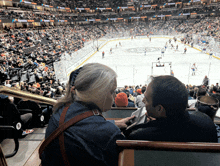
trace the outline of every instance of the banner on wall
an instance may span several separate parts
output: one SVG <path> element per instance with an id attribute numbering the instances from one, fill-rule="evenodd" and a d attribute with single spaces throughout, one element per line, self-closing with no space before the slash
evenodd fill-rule
<path id="1" fill-rule="evenodd" d="M 27 20 L 14 19 L 12 19 L 12 23 L 21 22 L 27 22 Z"/>
<path id="2" fill-rule="evenodd" d="M 151 5 L 142 5 L 139 7 L 151 7 Z"/>
<path id="3" fill-rule="evenodd" d="M 47 20 L 41 19 L 40 22 L 50 22 L 50 20 Z"/>

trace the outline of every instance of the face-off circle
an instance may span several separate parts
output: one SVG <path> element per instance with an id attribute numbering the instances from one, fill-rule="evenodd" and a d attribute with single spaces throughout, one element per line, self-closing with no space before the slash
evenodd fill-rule
<path id="1" fill-rule="evenodd" d="M 127 52 L 138 53 L 144 53 L 146 49 L 146 52 L 154 52 L 162 50 L 158 47 L 137 47 L 135 48 L 131 48 L 126 50 Z"/>

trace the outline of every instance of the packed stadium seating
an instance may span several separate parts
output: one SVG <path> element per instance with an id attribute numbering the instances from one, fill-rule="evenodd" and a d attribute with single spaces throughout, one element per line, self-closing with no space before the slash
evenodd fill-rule
<path id="1" fill-rule="evenodd" d="M 61 60 L 65 53 L 71 54 L 83 48 L 86 43 L 105 36 L 111 38 L 117 36 L 146 36 L 150 34 L 159 35 L 186 34 L 185 42 L 192 43 L 196 42 L 192 38 L 192 34 L 199 34 L 202 38 L 197 42 L 201 42 L 210 36 L 214 38 L 216 42 L 220 42 L 220 35 L 219 30 L 220 4 L 219 0 L 210 0 L 189 2 L 188 0 L 175 0 L 171 1 L 159 0 L 129 0 L 113 1 L 107 0 L 103 1 L 95 0 L 81 1 L 83 0 L 69 1 L 48 0 L 50 1 L 39 0 L 35 1 L 4 1 L 4 3 L 0 3 L 0 40 L 2 44 L 0 46 L 0 83 L 5 86 L 12 87 L 28 92 L 53 99 L 57 99 L 65 94 L 65 85 L 56 78 L 53 63 Z M 186 144 L 182 143 L 177 144 L 173 143 L 143 142 L 144 143 L 118 141 L 117 144 L 125 149 L 120 155 L 119 165 L 127 165 L 128 161 L 126 155 L 128 149 L 132 149 L 136 152 L 128 153 L 133 160 L 132 164 L 138 165 L 135 161 L 140 160 L 140 165 L 151 160 L 142 156 L 148 156 L 152 149 L 160 152 L 153 152 L 160 157 L 166 152 L 167 158 L 158 162 L 166 160 L 171 162 L 170 157 L 174 157 L 172 152 L 160 151 L 165 146 L 165 150 L 171 150 L 175 151 L 174 147 L 181 146 L 178 151 L 188 151 L 182 153 L 193 153 L 199 149 L 207 152 L 202 154 L 199 152 L 194 155 L 199 157 L 198 165 L 202 162 L 205 166 L 208 160 L 207 155 L 212 159 L 213 165 L 217 165 L 219 152 L 219 146 L 216 144 L 187 144 L 188 150 L 183 149 Z M 44 115 L 42 106 L 48 109 L 51 104 L 44 105 L 40 102 L 41 108 L 37 102 L 28 101 L 28 104 L 23 101 L 17 102 L 12 105 L 5 105 L 1 101 L 0 120 L 0 140 L 8 139 L 13 139 L 15 143 L 14 151 L 10 154 L 6 155 L 7 158 L 16 155 L 19 148 L 19 144 L 18 139 L 22 133 L 21 126 L 23 125 L 20 116 L 13 116 L 13 109 L 20 110 L 21 114 L 28 111 L 23 109 L 31 109 L 27 112 L 33 113 L 33 127 L 43 126 L 48 123 L 52 111 Z M 116 107 L 103 114 L 108 119 L 122 118 L 130 116 L 137 108 L 118 108 Z M 2 150 L 0 145 L 0 165 L 7 165 Z M 137 159 L 136 149 L 142 149 L 142 151 Z M 41 162 L 37 157 L 33 159 L 32 163 Z M 212 94 L 214 85 L 209 87 L 208 91 Z M 192 92 L 197 85 L 187 88 Z M 215 154 L 215 160 L 209 153 Z M 219 87 L 216 87 L 218 97 Z M 183 162 L 177 160 L 178 164 Z M 135 93 L 137 89 L 133 88 Z"/>

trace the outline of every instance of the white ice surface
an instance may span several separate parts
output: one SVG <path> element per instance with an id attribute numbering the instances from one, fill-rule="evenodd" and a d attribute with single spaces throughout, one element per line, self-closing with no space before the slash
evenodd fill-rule
<path id="1" fill-rule="evenodd" d="M 169 40 L 166 38 L 154 38 L 153 36 L 151 42 L 147 39 L 120 40 L 108 42 L 100 51 L 96 53 L 88 60 L 83 64 L 89 63 L 96 62 L 104 64 L 110 67 L 115 70 L 118 76 L 118 87 L 122 87 L 125 85 L 133 85 L 144 84 L 148 83 L 148 78 L 152 71 L 152 62 L 157 62 L 157 58 L 161 56 L 161 52 L 160 49 L 165 46 L 165 44 Z M 159 62 L 172 62 L 172 69 L 174 72 L 174 76 L 184 83 L 194 85 L 201 85 L 204 77 L 206 75 L 209 77 L 210 81 L 209 85 L 213 84 L 220 83 L 220 61 L 214 57 L 210 59 L 208 55 L 188 46 L 181 43 L 177 41 L 176 43 L 172 40 L 174 47 L 178 44 L 179 48 L 178 51 L 171 50 L 170 45 L 169 46 L 165 53 L 165 56 Z M 154 68 L 154 74 L 158 75 L 160 70 L 162 75 L 164 74 L 164 70 L 169 70 L 169 67 L 164 67 L 166 68 L 160 69 Z M 192 72 L 191 67 L 193 63 L 196 63 L 197 68 L 196 75 L 192 77 Z M 106 58 L 102 59 L 102 51 L 106 52 L 105 53 L 105 57 Z M 183 54 L 185 46 L 187 50 L 186 54 Z M 113 48 L 113 52 L 114 53 L 110 54 L 110 48 Z M 144 52 L 145 48 L 147 49 L 146 57 Z M 121 42 L 122 46 L 119 46 L 119 42 Z"/>

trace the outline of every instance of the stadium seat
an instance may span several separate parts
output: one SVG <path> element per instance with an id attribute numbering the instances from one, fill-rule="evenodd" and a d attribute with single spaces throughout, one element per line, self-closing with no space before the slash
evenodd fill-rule
<path id="1" fill-rule="evenodd" d="M 126 140 L 117 140 L 116 142 L 119 147 L 123 149 L 119 155 L 119 159 L 118 166 L 157 166 L 172 166 L 176 165 L 181 166 L 205 166 L 210 165 L 215 166 L 219 165 L 220 161 L 220 144 L 216 143 L 196 143 L 188 142 L 190 143 L 182 142 L 170 142 L 148 141 Z"/>
<path id="2" fill-rule="evenodd" d="M 7 161 L 6 163 L 5 157 L 2 150 L 1 145 L 0 148 L 0 165 L 3 166 L 7 166 Z"/>
<path id="3" fill-rule="evenodd" d="M 29 101 L 24 101 L 22 100 L 18 103 L 17 108 L 18 108 L 20 112 L 25 113 L 25 112 L 28 113 L 32 113 L 33 115 L 32 121 L 34 126 L 33 127 L 39 126 L 43 126 L 45 123 L 45 118 L 40 107 L 36 102 L 28 100 Z M 29 110 L 29 112 L 25 111 L 28 110 Z"/>
<path id="4" fill-rule="evenodd" d="M 17 120 L 18 121 L 14 120 L 16 121 L 10 121 L 13 120 L 9 117 L 6 117 L 0 116 L 0 142 L 5 139 L 13 139 L 15 144 L 15 147 L 12 153 L 5 155 L 5 158 L 9 158 L 14 156 L 17 153 L 19 148 L 19 144 L 18 139 L 20 135 L 21 137 L 22 132 L 21 127 L 22 126 L 21 121 Z"/>
<path id="5" fill-rule="evenodd" d="M 0 125 L 0 132 L 1 138 L 0 136 L 1 141 L 3 139 L 13 139 L 15 144 L 13 152 L 9 154 L 5 155 L 5 158 L 9 158 L 15 156 L 18 151 L 19 147 L 19 143 L 18 139 L 22 132 L 19 128 L 19 130 L 12 126 Z"/>
<path id="6" fill-rule="evenodd" d="M 15 111 L 13 110 L 17 108 L 12 104 L 5 104 L 1 102 L 0 103 L 0 108 L 1 106 L 0 115 L 0 125 L 7 126 L 12 126 L 17 130 L 21 130 L 22 124 L 23 126 L 22 121 L 19 114 Z"/>

